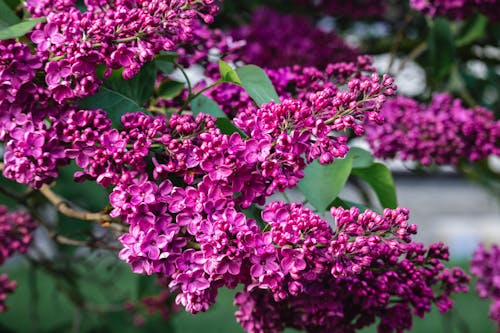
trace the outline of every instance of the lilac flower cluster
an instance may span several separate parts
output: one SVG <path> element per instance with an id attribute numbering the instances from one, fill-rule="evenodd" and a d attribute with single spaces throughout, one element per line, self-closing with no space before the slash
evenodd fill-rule
<path id="1" fill-rule="evenodd" d="M 15 253 L 25 253 L 33 238 L 31 232 L 36 228 L 37 224 L 29 214 L 23 211 L 9 212 L 6 206 L 0 205 L 0 266 L 11 256 Z M 3 312 L 7 310 L 5 303 L 8 294 L 14 291 L 17 285 L 16 281 L 9 281 L 7 274 L 2 274 L 0 277 L 0 312 Z"/>
<path id="2" fill-rule="evenodd" d="M 493 299 L 490 308 L 490 316 L 493 321 L 497 322 L 499 333 L 500 331 L 500 246 L 494 245 L 488 250 L 481 244 L 476 250 L 473 255 L 471 263 L 471 273 L 477 277 L 476 289 L 480 297 Z"/>
<path id="3" fill-rule="evenodd" d="M 27 1 L 27 7 L 34 16 L 47 15 L 47 23 L 41 24 L 31 35 L 31 39 L 37 46 L 37 55 L 46 61 L 44 68 L 46 74 L 45 81 L 54 99 L 58 102 L 84 97 L 95 92 L 100 83 L 96 75 L 96 67 L 102 64 L 106 66 L 105 77 L 114 69 L 124 68 L 122 74 L 124 78 L 132 78 L 146 62 L 153 60 L 153 56 L 163 50 L 167 51 L 172 50 L 181 43 L 189 41 L 192 36 L 192 27 L 197 24 L 197 17 L 201 16 L 205 22 L 211 22 L 219 7 L 212 0 L 196 1 L 192 0 L 170 1 L 132 1 L 124 0 L 110 1 L 91 0 L 85 1 L 85 11 L 81 12 L 73 1 L 33 1 Z"/>
<path id="4" fill-rule="evenodd" d="M 134 324 L 137 326 L 142 326 L 147 320 L 143 315 L 153 315 L 157 313 L 161 315 L 164 320 L 169 320 L 173 314 L 174 314 L 179 310 L 177 305 L 174 302 L 174 296 L 167 290 L 163 288 L 157 295 L 144 297 L 137 302 L 128 302 L 124 304 L 124 307 L 127 312 L 134 314 Z"/>
<path id="5" fill-rule="evenodd" d="M 4 263 L 6 259 L 7 259 L 15 253 L 23 253 L 27 251 L 28 247 L 32 240 L 31 232 L 36 228 L 37 224 L 29 214 L 23 211 L 9 212 L 5 206 L 0 205 L 0 265 Z"/>
<path id="6" fill-rule="evenodd" d="M 267 74 L 281 99 L 292 98 L 307 101 L 307 95 L 327 89 L 338 90 L 338 86 L 344 85 L 350 80 L 356 78 L 366 82 L 362 85 L 370 85 L 371 79 L 370 74 L 374 73 L 375 69 L 369 56 L 358 56 L 354 62 L 341 62 L 328 64 L 324 70 L 309 66 L 297 66 L 274 68 L 265 68 L 266 75 Z M 207 95 L 217 102 L 226 113 L 233 117 L 242 110 L 256 109 L 255 105 L 251 98 L 242 87 L 231 84 L 222 84 L 207 92 Z M 396 87 L 391 83 L 392 92 L 387 88 L 387 95 L 390 96 L 394 93 Z M 216 80 L 220 78 L 220 73 L 212 73 L 211 79 Z M 382 79 L 386 85 L 391 81 L 387 76 Z"/>
<path id="7" fill-rule="evenodd" d="M 7 274 L 3 274 L 1 275 L 0 276 L 0 313 L 6 311 L 7 307 L 5 303 L 8 294 L 13 293 L 17 285 L 16 281 L 9 281 L 8 278 Z"/>
<path id="8" fill-rule="evenodd" d="M 236 41 L 245 41 L 245 46 L 235 50 L 236 58 L 246 63 L 273 68 L 297 65 L 304 66 L 312 66 L 324 69 L 328 64 L 343 61 L 347 62 L 355 60 L 358 52 L 349 46 L 333 32 L 327 33 L 315 27 L 311 23 L 301 16 L 284 15 L 266 8 L 260 8 L 253 13 L 250 25 L 241 26 L 230 31 L 227 33 Z"/>
<path id="9" fill-rule="evenodd" d="M 122 116 L 123 130 L 117 131 L 98 111 L 76 111 L 66 120 L 60 136 L 75 143 L 73 158 L 83 170 L 76 175 L 78 180 L 91 179 L 104 186 L 115 185 L 109 201 L 113 208 L 110 214 L 130 224 L 130 232 L 119 238 L 124 247 L 119 256 L 131 265 L 135 273 L 163 275 L 171 289 L 178 291 L 177 301 L 192 312 L 206 310 L 215 300 L 217 289 L 225 285 L 232 287 L 241 282 L 243 262 L 249 258 L 241 242 L 245 239 L 255 245 L 268 241 L 260 238 L 258 225 L 239 211 L 255 203 L 263 204 L 266 197 L 274 192 L 294 187 L 302 176 L 306 164 L 317 158 L 322 163 L 331 163 L 333 159 L 343 157 L 347 152 L 346 137 L 333 133 L 351 129 L 359 136 L 363 131 L 362 123 L 367 117 L 376 120 L 381 100 L 395 91 L 391 79 L 372 76 L 368 84 L 353 78 L 348 85 L 350 91 L 344 92 L 328 89 L 310 94 L 307 101 L 287 99 L 280 104 L 269 103 L 252 113 L 243 115 L 235 121 L 250 137 L 246 138 L 237 133 L 230 135 L 221 134 L 212 117 L 201 114 L 194 119 L 186 115 L 173 115 L 168 119 L 136 113 Z M 152 160 L 152 174 L 148 177 L 146 160 Z"/>
<path id="10" fill-rule="evenodd" d="M 382 17 L 385 13 L 386 5 L 385 1 L 377 0 L 354 0 L 350 1 L 332 0 L 295 0 L 294 2 L 307 8 L 312 6 L 322 14 L 331 15 L 338 18 L 342 18 L 347 17 L 356 20 L 373 17 Z"/>
<path id="11" fill-rule="evenodd" d="M 357 209 L 332 208 L 331 212 L 336 224 L 335 230 L 325 221 L 300 204 L 288 204 L 273 202 L 263 211 L 262 216 L 269 227 L 263 234 L 266 239 L 265 243 L 251 249 L 250 283 L 236 296 L 235 303 L 240 308 L 235 315 L 247 332 L 281 332 L 286 326 L 309 332 L 353 332 L 375 322 L 376 317 L 380 317 L 379 332 L 398 332 L 412 327 L 412 313 L 422 316 L 429 311 L 434 302 L 443 313 L 451 307 L 450 293 L 467 291 L 468 277 L 459 269 L 447 270 L 441 262 L 449 259 L 447 249 L 441 244 L 433 244 L 427 250 L 422 243 L 411 242 L 411 235 L 416 233 L 416 226 L 408 223 L 408 210 L 399 208 L 395 210 L 386 209 L 382 216 L 368 210 L 361 214 Z"/>
<path id="12" fill-rule="evenodd" d="M 494 21 L 500 21 L 500 15 L 498 9 L 498 0 L 410 0 L 410 5 L 415 9 L 422 12 L 427 15 L 434 16 L 446 16 L 455 19 L 463 19 L 468 17 L 477 12 L 479 12 L 489 17 Z"/>
<path id="13" fill-rule="evenodd" d="M 410 98 L 400 97 L 390 100 L 382 107 L 381 116 L 385 118 L 384 124 L 377 127 L 367 126 L 367 138 L 376 156 L 382 158 L 391 158 L 398 157 L 404 160 L 414 160 L 424 165 L 435 164 L 455 164 L 461 159 L 475 161 L 493 155 L 500 155 L 500 122 L 495 120 L 492 112 L 481 107 L 469 108 L 463 107 L 460 101 L 446 94 L 436 94 L 428 106 L 422 105 Z"/>

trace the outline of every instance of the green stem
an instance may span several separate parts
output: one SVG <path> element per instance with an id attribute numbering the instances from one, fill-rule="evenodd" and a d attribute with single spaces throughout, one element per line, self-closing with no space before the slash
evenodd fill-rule
<path id="1" fill-rule="evenodd" d="M 178 114 L 180 114 L 186 109 L 190 102 L 199 96 L 204 92 L 211 89 L 224 82 L 220 79 L 218 80 L 212 84 L 202 89 L 196 93 L 193 94 L 191 89 L 188 97 L 180 109 L 179 108 Z"/>

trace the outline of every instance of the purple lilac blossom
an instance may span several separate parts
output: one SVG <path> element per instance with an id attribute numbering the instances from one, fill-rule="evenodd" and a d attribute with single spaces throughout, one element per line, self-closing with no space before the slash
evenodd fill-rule
<path id="1" fill-rule="evenodd" d="M 172 51 L 182 43 L 190 41 L 193 37 L 192 31 L 194 26 L 198 24 L 198 16 L 206 22 L 211 22 L 218 9 L 214 1 L 208 0 L 200 1 L 184 0 L 176 1 L 132 1 L 122 0 L 110 2 L 106 1 L 90 0 L 85 2 L 86 9 L 83 13 L 77 8 L 75 3 L 70 1 L 27 1 L 27 9 L 35 16 L 47 16 L 47 22 L 32 32 L 31 39 L 37 46 L 37 55 L 45 61 L 46 83 L 55 101 L 61 102 L 90 95 L 96 92 L 100 82 L 96 75 L 96 66 L 103 64 L 107 67 L 103 77 L 108 77 L 113 69 L 123 68 L 122 76 L 126 79 L 133 77 L 145 63 L 153 60 L 153 56 L 161 51 Z"/>
<path id="2" fill-rule="evenodd" d="M 240 307 L 236 314 L 237 319 L 246 331 L 251 333 L 280 332 L 289 327 L 310 332 L 354 332 L 375 322 L 379 317 L 378 332 L 398 332 L 411 328 L 413 314 L 423 317 L 434 303 L 441 312 L 446 312 L 452 305 L 449 294 L 467 291 L 468 276 L 458 268 L 448 269 L 441 263 L 448 260 L 448 249 L 442 244 L 433 244 L 428 248 L 411 240 L 411 235 L 416 234 L 416 225 L 408 224 L 408 210 L 401 208 L 393 210 L 385 209 L 382 215 L 368 210 L 361 214 L 358 209 L 331 208 L 336 224 L 335 230 L 324 220 L 300 204 L 287 204 L 275 202 L 268 204 L 261 216 L 270 228 L 263 235 L 270 235 L 269 245 L 258 250 L 254 247 L 250 250 L 253 256 L 264 257 L 265 261 L 251 260 L 252 266 L 261 265 L 258 269 L 259 274 L 252 274 L 252 281 L 236 295 L 235 304 Z"/>
<path id="3" fill-rule="evenodd" d="M 473 161 L 485 158 L 491 155 L 500 155 L 500 121 L 496 121 L 492 112 L 482 107 L 468 108 L 462 106 L 461 101 L 446 94 L 436 94 L 428 106 L 420 104 L 415 100 L 400 96 L 386 102 L 381 110 L 381 115 L 385 120 L 381 126 L 370 126 L 366 128 L 367 138 L 376 156 L 380 158 L 397 158 L 416 161 L 424 165 L 434 164 L 455 164 L 461 159 Z"/>
<path id="4" fill-rule="evenodd" d="M 477 279 L 476 290 L 481 298 L 488 298 L 492 300 L 490 307 L 490 318 L 498 324 L 498 332 L 500 332 L 500 246 L 493 244 L 489 250 L 482 243 L 474 252 L 471 263 L 471 272 Z"/>
<path id="5" fill-rule="evenodd" d="M 6 311 L 7 309 L 5 302 L 8 294 L 13 293 L 17 286 L 17 281 L 9 281 L 7 274 L 1 274 L 0 277 L 0 313 Z"/>
<path id="6" fill-rule="evenodd" d="M 410 4 L 414 9 L 422 12 L 427 15 L 434 16 L 446 16 L 456 20 L 464 19 L 478 12 L 487 16 L 491 19 L 496 22 L 500 20 L 500 16 L 498 8 L 499 5 L 497 0 L 410 0 Z"/>
<path id="7" fill-rule="evenodd" d="M 250 24 L 241 26 L 228 32 L 235 41 L 244 41 L 244 46 L 234 51 L 237 59 L 247 63 L 270 68 L 276 68 L 296 65 L 305 66 L 313 66 L 323 70 L 328 64 L 343 61 L 347 62 L 355 60 L 358 52 L 350 46 L 333 32 L 327 33 L 315 27 L 306 19 L 300 16 L 284 15 L 266 8 L 260 8 L 253 13 Z"/>
<path id="8" fill-rule="evenodd" d="M 274 68 L 264 68 L 272 83 L 281 99 L 293 97 L 302 100 L 307 101 L 309 95 L 330 88 L 336 90 L 350 80 L 356 78 L 366 81 L 366 85 L 370 79 L 369 75 L 375 72 L 370 56 L 358 56 L 354 62 L 346 62 L 332 63 L 327 65 L 324 71 L 314 67 L 293 66 L 289 67 Z M 217 102 L 226 113 L 231 117 L 235 117 L 238 113 L 257 109 L 251 98 L 242 87 L 231 84 L 223 84 L 212 89 L 206 93 L 210 98 Z M 218 73 L 209 73 L 210 79 L 215 80 L 220 79 L 220 74 Z"/>
<path id="9" fill-rule="evenodd" d="M 31 233 L 36 228 L 37 224 L 27 212 L 19 211 L 9 212 L 5 206 L 0 205 L 0 265 L 2 265 L 5 261 L 7 259 L 15 253 L 25 253 L 27 250 L 33 238 Z"/>

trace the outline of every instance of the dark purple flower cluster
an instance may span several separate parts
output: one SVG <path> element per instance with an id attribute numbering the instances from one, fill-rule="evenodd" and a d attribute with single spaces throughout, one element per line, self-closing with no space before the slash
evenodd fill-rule
<path id="1" fill-rule="evenodd" d="M 13 292 L 17 286 L 17 282 L 15 281 L 9 281 L 8 278 L 7 274 L 3 274 L 1 275 L 0 276 L 0 313 L 6 311 L 7 307 L 5 303 L 8 294 L 9 294 Z"/>
<path id="2" fill-rule="evenodd" d="M 6 206 L 0 205 L 0 266 L 11 256 L 15 253 L 25 253 L 33 238 L 31 233 L 36 228 L 37 224 L 27 212 L 21 211 L 9 212 Z M 0 312 L 3 312 L 7 310 L 5 303 L 8 294 L 13 292 L 17 285 L 16 281 L 9 281 L 7 274 L 2 274 L 0 277 Z"/>
<path id="3" fill-rule="evenodd" d="M 15 253 L 22 253 L 26 252 L 32 240 L 31 232 L 36 228 L 37 224 L 29 214 L 23 211 L 9 212 L 5 206 L 0 205 L 0 265 L 2 265 L 5 261 L 7 259 Z"/>
<path id="4" fill-rule="evenodd" d="M 371 75 L 375 70 L 369 56 L 358 56 L 354 62 L 343 62 L 328 64 L 324 70 L 320 70 L 314 67 L 293 66 L 289 67 L 282 67 L 273 69 L 265 68 L 267 74 L 281 99 L 292 98 L 307 101 L 308 95 L 328 89 L 338 90 L 337 87 L 345 84 L 350 80 L 356 78 L 366 82 L 365 85 L 370 85 Z M 231 84 L 223 84 L 207 92 L 207 95 L 217 102 L 228 115 L 234 116 L 243 110 L 247 110 L 256 109 L 254 102 L 242 87 Z M 397 87 L 390 83 L 392 90 L 386 89 L 387 96 L 391 96 Z M 211 80 L 216 80 L 220 78 L 220 73 L 212 73 Z M 387 88 L 388 83 L 393 81 L 386 76 L 383 81 Z"/>
<path id="5" fill-rule="evenodd" d="M 250 283 L 236 297 L 235 302 L 240 308 L 235 315 L 247 332 L 281 332 L 286 326 L 309 332 L 353 332 L 375 322 L 376 317 L 380 317 L 379 332 L 398 332 L 412 327 L 412 314 L 424 316 L 434 302 L 443 313 L 451 307 L 450 293 L 467 291 L 468 276 L 458 268 L 447 270 L 441 262 L 448 260 L 448 250 L 441 244 L 433 244 L 427 250 L 422 243 L 411 242 L 411 235 L 416 233 L 416 226 L 408 223 L 408 210 L 399 208 L 395 210 L 386 209 L 382 215 L 368 210 L 361 214 L 357 209 L 332 208 L 331 212 L 336 222 L 335 228 L 300 204 L 288 204 L 273 202 L 263 211 L 262 216 L 269 228 L 263 235 L 267 241 L 251 249 Z"/>
<path id="6" fill-rule="evenodd" d="M 482 244 L 476 249 L 471 262 L 471 273 L 477 277 L 476 289 L 480 297 L 493 299 L 490 308 L 490 315 L 491 319 L 497 322 L 499 333 L 500 331 L 500 246 L 494 244 L 488 251 Z"/>
<path id="7" fill-rule="evenodd" d="M 422 105 L 412 99 L 404 97 L 397 97 L 384 104 L 381 111 L 381 115 L 385 120 L 383 126 L 367 126 L 367 138 L 376 156 L 382 158 L 392 158 L 396 157 L 406 160 L 414 160 L 424 165 L 435 164 L 455 164 L 461 159 L 475 161 L 493 155 L 500 155 L 500 121 L 495 121 L 493 113 L 481 107 L 466 108 L 461 105 L 461 101 L 446 94 L 436 94 L 428 106 Z"/>
<path id="8" fill-rule="evenodd" d="M 102 64 L 106 66 L 105 77 L 114 69 L 123 68 L 122 76 L 127 79 L 134 76 L 146 62 L 152 61 L 154 55 L 164 51 L 174 50 L 179 44 L 189 41 L 192 37 L 192 31 L 200 16 L 207 22 L 211 22 L 219 7 L 211 0 L 198 1 L 190 0 L 162 1 L 137 1 L 121 0 L 113 1 L 91 0 L 85 1 L 86 11 L 80 11 L 74 2 L 64 0 L 62 1 L 28 1 L 27 6 L 34 16 L 47 14 L 47 23 L 41 24 L 31 35 L 31 39 L 37 46 L 37 54 L 46 61 L 44 68 L 46 73 L 45 81 L 49 90 L 57 102 L 84 97 L 95 92 L 100 83 L 96 75 L 96 67 Z"/>
<path id="9" fill-rule="evenodd" d="M 345 17 L 353 19 L 360 19 L 374 17 L 380 17 L 385 14 L 386 6 L 385 1 L 379 0 L 353 0 L 349 1 L 335 0 L 295 0 L 294 2 L 307 8 L 312 6 L 322 14 L 331 15 L 338 18 L 343 18 Z"/>
<path id="10" fill-rule="evenodd" d="M 422 12 L 427 15 L 434 16 L 446 16 L 455 19 L 463 19 L 469 17 L 475 13 L 479 12 L 489 17 L 494 21 L 499 21 L 500 17 L 497 0 L 410 0 L 410 5 L 415 9 Z"/>
<path id="11" fill-rule="evenodd" d="M 324 164 L 347 154 L 346 138 L 334 133 L 351 129 L 358 135 L 363 131 L 361 124 L 367 118 L 377 119 L 377 111 L 386 94 L 393 94 L 392 79 L 372 76 L 367 83 L 359 79 L 353 79 L 348 83 L 349 91 L 343 92 L 331 89 L 309 94 L 307 101 L 287 99 L 280 104 L 268 103 L 253 114 L 245 114 L 235 121 L 250 137 L 243 137 L 239 134 L 225 135 L 216 127 L 213 117 L 201 114 L 195 119 L 186 115 L 173 115 L 168 119 L 135 113 L 122 116 L 123 130 L 118 131 L 97 111 L 83 111 L 69 112 L 63 127 L 54 126 L 65 140 L 74 142 L 73 150 L 66 150 L 83 170 L 76 174 L 77 179 L 91 179 L 104 186 L 115 185 L 110 198 L 112 217 L 119 217 L 130 225 L 130 231 L 119 239 L 124 246 L 119 256 L 131 265 L 134 272 L 164 276 L 170 288 L 178 291 L 177 301 L 193 312 L 205 310 L 215 301 L 217 289 L 223 286 L 234 287 L 246 276 L 244 262 L 249 260 L 245 247 L 268 242 L 267 238 L 260 239 L 258 225 L 239 211 L 255 203 L 263 204 L 266 197 L 274 192 L 294 187 L 300 179 L 307 164 L 318 158 Z M 148 159 L 152 162 L 152 175 L 148 177 Z M 245 245 L 240 242 L 249 242 L 254 245 Z"/>
<path id="12" fill-rule="evenodd" d="M 245 45 L 235 51 L 236 57 L 246 63 L 273 68 L 297 65 L 306 66 L 313 66 L 323 69 L 330 63 L 343 61 L 347 62 L 355 60 L 358 52 L 349 46 L 333 32 L 327 33 L 317 28 L 304 18 L 299 16 L 284 15 L 266 8 L 260 8 L 253 13 L 251 23 L 229 31 L 229 35 L 235 40 L 245 41 Z"/>

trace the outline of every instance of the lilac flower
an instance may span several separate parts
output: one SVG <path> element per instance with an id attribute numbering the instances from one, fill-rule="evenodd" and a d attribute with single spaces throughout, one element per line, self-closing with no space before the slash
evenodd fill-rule
<path id="1" fill-rule="evenodd" d="M 58 32 L 58 26 L 52 23 L 45 24 L 44 30 L 37 30 L 33 32 L 31 36 L 31 40 L 37 45 L 37 50 L 42 51 L 42 52 L 48 50 L 53 44 L 57 45 L 62 44 L 65 40 L 64 36 Z"/>
<path id="2" fill-rule="evenodd" d="M 461 158 L 473 161 L 485 158 L 491 155 L 500 155 L 500 121 L 495 120 L 491 111 L 480 107 L 470 109 L 462 106 L 461 101 L 445 94 L 436 94 L 428 106 L 422 105 L 411 99 L 403 97 L 398 97 L 389 101 L 382 107 L 381 114 L 385 119 L 383 126 L 367 126 L 367 139 L 372 147 L 376 156 L 382 158 L 392 158 L 397 157 L 407 160 L 415 160 L 426 166 L 433 163 L 440 164 L 456 164 Z"/>
<path id="3" fill-rule="evenodd" d="M 498 21 L 500 18 L 497 8 L 498 4 L 493 0 L 425 0 L 427 1 L 419 0 L 411 0 L 410 5 L 415 9 L 422 12 L 427 15 L 434 16 L 447 16 L 453 19 L 464 19 L 472 15 L 476 12 L 480 12 L 485 15 L 490 17 L 494 21 Z"/>
<path id="4" fill-rule="evenodd" d="M 6 297 L 7 299 L 7 294 L 13 293 L 17 286 L 17 282 L 15 281 L 9 281 L 8 278 L 7 274 L 4 274 L 0 275 L 0 313 L 6 311 L 7 307 L 5 303 Z"/>
<path id="5" fill-rule="evenodd" d="M 500 248 L 498 245 L 494 245 L 488 250 L 482 243 L 474 252 L 471 262 L 471 273 L 477 277 L 476 291 L 481 298 L 489 298 L 493 301 L 490 306 L 490 318 L 497 323 L 499 330 L 500 328 Z"/>

